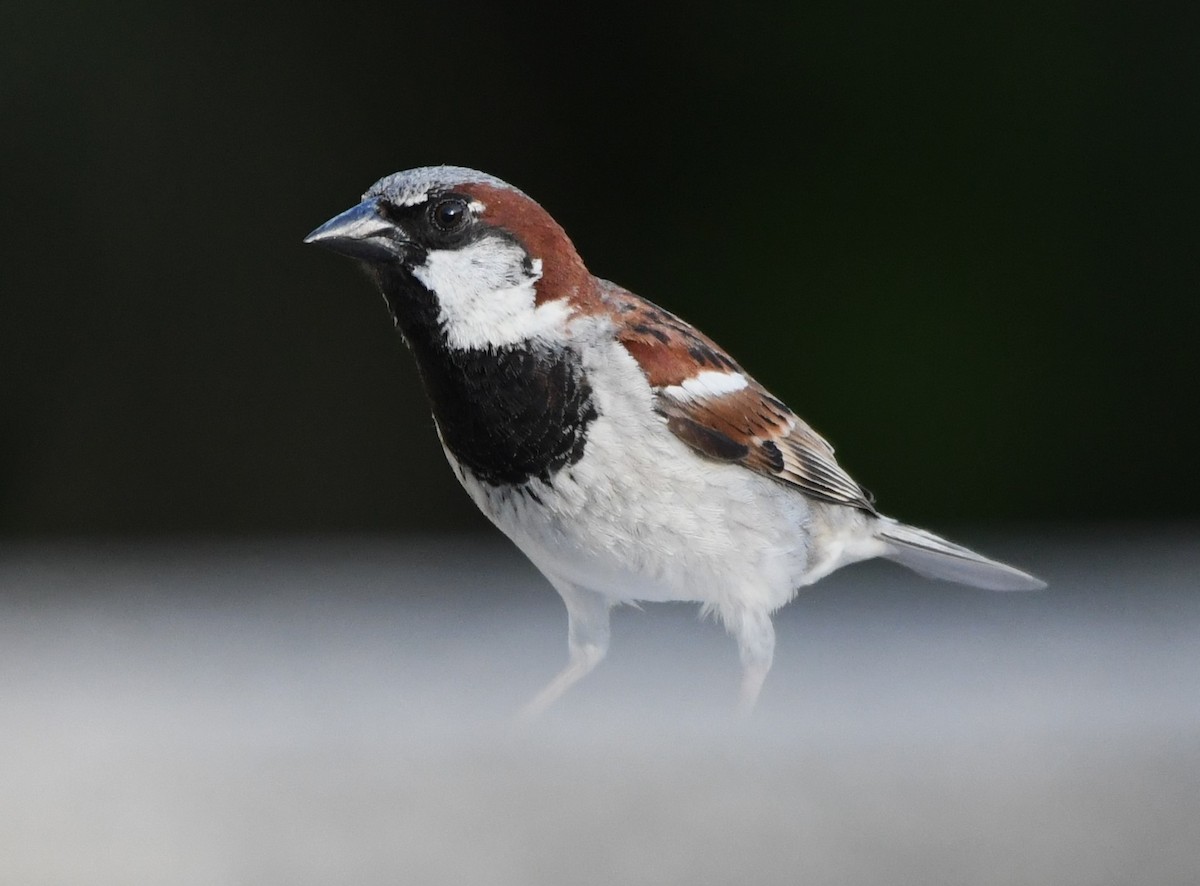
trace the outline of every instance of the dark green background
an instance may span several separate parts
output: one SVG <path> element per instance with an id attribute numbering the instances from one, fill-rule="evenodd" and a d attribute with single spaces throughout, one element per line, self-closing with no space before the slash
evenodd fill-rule
<path id="1" fill-rule="evenodd" d="M 1198 18 L 1194 4 L 969 3 L 655 7 L 403 3 L 368 4 L 11 3 L 0 12 L 0 95 L 3 207 L 0 274 L 0 526 L 7 535 L 383 530 L 481 525 L 444 465 L 413 369 L 365 278 L 346 261 L 299 243 L 308 230 L 351 204 L 374 179 L 403 167 L 446 162 L 485 168 L 532 193 L 566 226 L 591 268 L 697 322 L 837 445 L 842 462 L 894 514 L 916 521 L 1195 518 L 1198 372 L 1197 171 Z"/>

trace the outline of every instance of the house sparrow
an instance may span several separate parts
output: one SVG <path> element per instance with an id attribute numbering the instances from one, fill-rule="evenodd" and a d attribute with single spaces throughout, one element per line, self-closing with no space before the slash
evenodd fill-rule
<path id="1" fill-rule="evenodd" d="M 662 308 L 589 272 L 566 233 L 541 206 L 515 187 L 474 169 L 438 165 L 401 172 L 375 182 L 358 204 L 315 230 L 305 239 L 358 260 L 368 268 L 418 366 L 448 462 L 473 501 L 526 555 L 561 595 L 568 612 L 569 664 L 524 708 L 527 715 L 543 711 L 604 658 L 609 642 L 609 612 L 616 603 L 694 601 L 718 616 L 738 643 L 742 667 L 740 708 L 752 709 L 772 661 L 775 639 L 771 615 L 805 587 L 848 563 L 882 556 L 930 577 L 1002 591 L 1045 587 L 1035 577 L 878 513 L 871 496 L 840 468 L 828 443 L 704 334 Z"/>

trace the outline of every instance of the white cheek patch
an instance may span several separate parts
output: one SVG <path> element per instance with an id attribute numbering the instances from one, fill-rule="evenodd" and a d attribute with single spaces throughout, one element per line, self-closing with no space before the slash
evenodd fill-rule
<path id="1" fill-rule="evenodd" d="M 565 322 L 572 311 L 563 298 L 537 305 L 534 285 L 543 273 L 541 259 L 535 259 L 530 270 L 525 267 L 525 253 L 519 246 L 496 237 L 486 237 L 460 249 L 430 251 L 424 264 L 413 269 L 414 276 L 436 295 L 439 308 L 438 320 L 444 329 L 449 346 L 460 349 L 483 349 L 514 344 L 532 339 L 561 339 Z"/>
<path id="2" fill-rule="evenodd" d="M 678 401 L 687 401 L 733 393 L 744 389 L 748 383 L 744 375 L 734 372 L 712 371 L 703 371 L 691 378 L 684 380 L 681 384 L 664 387 L 662 392 Z"/>

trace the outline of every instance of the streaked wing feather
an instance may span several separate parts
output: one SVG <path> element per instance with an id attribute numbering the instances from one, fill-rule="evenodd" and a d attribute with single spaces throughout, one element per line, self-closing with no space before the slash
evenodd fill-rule
<path id="1" fill-rule="evenodd" d="M 769 395 L 753 382 L 743 391 L 705 400 L 680 401 L 658 390 L 655 407 L 665 416 L 672 431 L 694 450 L 716 460 L 740 463 L 759 473 L 789 484 L 818 499 L 875 512 L 872 498 L 835 462 L 830 445 L 796 417 L 790 415 L 783 421 L 763 422 L 753 408 L 753 400 Z"/>
<path id="2" fill-rule="evenodd" d="M 841 469 L 834 458 L 832 446 L 752 378 L 716 344 L 688 324 L 668 312 L 612 284 L 607 284 L 602 297 L 618 327 L 618 338 L 645 373 L 656 394 L 655 406 L 675 435 L 695 451 L 715 460 L 740 464 L 756 472 L 792 486 L 818 499 L 875 513 L 872 497 Z M 707 373 L 726 373 L 746 379 L 741 389 L 708 391 L 692 388 L 682 395 L 680 386 Z"/>

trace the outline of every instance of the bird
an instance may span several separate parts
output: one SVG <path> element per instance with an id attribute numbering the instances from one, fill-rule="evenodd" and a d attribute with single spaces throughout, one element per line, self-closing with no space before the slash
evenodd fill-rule
<path id="1" fill-rule="evenodd" d="M 409 169 L 379 179 L 355 205 L 313 230 L 304 240 L 359 261 L 379 288 L 394 324 L 415 358 L 441 444 L 454 474 L 476 505 L 546 578 L 565 603 L 568 623 L 568 663 L 521 710 L 525 717 L 537 717 L 606 657 L 614 605 L 689 600 L 719 619 L 737 644 L 741 666 L 737 710 L 754 709 L 775 653 L 773 614 L 805 588 L 843 566 L 876 557 L 894 561 L 927 577 L 995 590 L 1033 590 L 1046 584 L 1023 571 L 879 513 L 873 497 L 840 467 L 830 444 L 705 334 L 660 306 L 590 272 L 563 228 L 533 198 L 497 177 L 470 168 L 442 165 Z"/>

